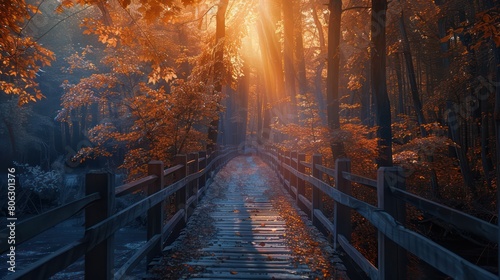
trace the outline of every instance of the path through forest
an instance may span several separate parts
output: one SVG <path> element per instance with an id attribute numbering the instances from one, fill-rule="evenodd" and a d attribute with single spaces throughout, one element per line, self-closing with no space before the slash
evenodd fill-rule
<path id="1" fill-rule="evenodd" d="M 181 236 L 172 246 L 160 265 L 153 269 L 159 278 L 168 279 L 294 279 L 346 279 L 345 268 L 328 243 L 317 230 L 308 223 L 304 215 L 300 216 L 291 203 L 291 199 L 281 191 L 277 177 L 261 159 L 255 156 L 239 156 L 228 163 L 217 175 L 206 196 L 197 209 Z"/>

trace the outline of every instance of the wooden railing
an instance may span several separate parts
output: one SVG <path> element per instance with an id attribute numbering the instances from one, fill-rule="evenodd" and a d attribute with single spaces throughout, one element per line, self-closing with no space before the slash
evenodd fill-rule
<path id="1" fill-rule="evenodd" d="M 81 257 L 85 255 L 85 279 L 121 279 L 128 273 L 146 256 L 148 262 L 160 254 L 164 243 L 174 230 L 186 223 L 201 195 L 209 184 L 214 173 L 238 153 L 235 147 L 209 153 L 202 152 L 176 156 L 173 166 L 165 169 L 162 161 L 151 161 L 148 166 L 148 176 L 115 188 L 111 174 L 107 172 L 94 171 L 87 174 L 85 183 L 86 195 L 82 198 L 22 222 L 16 226 L 16 246 L 34 237 L 83 210 L 85 211 L 85 234 L 81 239 L 65 246 L 28 266 L 21 270 L 9 274 L 6 279 L 46 279 L 67 267 Z M 114 271 L 114 233 L 146 212 L 147 214 L 147 242 L 120 268 Z M 134 193 L 141 190 L 148 196 L 118 212 L 114 211 L 115 198 Z M 175 214 L 167 220 L 164 219 L 166 199 L 175 194 Z M 8 251 L 9 245 L 3 241 L 0 245 L 0 252 Z M 0 236 L 7 236 L 8 231 L 2 230 Z"/>
<path id="2" fill-rule="evenodd" d="M 458 229 L 472 233 L 490 242 L 499 243 L 498 226 L 472 216 L 405 191 L 405 177 L 400 167 L 383 167 L 379 169 L 375 180 L 350 173 L 350 159 L 340 159 L 336 160 L 334 169 L 323 166 L 321 155 L 312 155 L 312 162 L 305 162 L 306 154 L 279 150 L 273 147 L 268 146 L 259 150 L 259 154 L 277 173 L 284 187 L 295 199 L 300 208 L 309 214 L 314 225 L 326 228 L 334 238 L 334 247 L 340 246 L 363 270 L 372 279 L 407 279 L 407 252 L 411 253 L 440 271 L 456 279 L 499 279 L 497 276 L 470 262 L 429 239 L 405 227 L 406 211 L 406 202 L 420 210 L 442 220 Z M 378 231 L 378 266 L 374 265 L 350 244 L 351 229 L 351 210 L 356 211 L 373 225 Z M 351 185 L 354 182 L 376 190 L 378 203 L 378 208 L 351 196 Z M 334 214 L 333 221 L 327 218 L 320 208 L 322 194 L 334 199 Z M 312 186 L 312 198 L 310 201 L 305 195 L 305 182 Z M 324 174 L 335 181 L 334 187 L 324 182 Z"/>

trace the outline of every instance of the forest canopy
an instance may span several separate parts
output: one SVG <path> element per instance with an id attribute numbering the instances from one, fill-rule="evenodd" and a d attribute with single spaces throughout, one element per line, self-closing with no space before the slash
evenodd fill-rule
<path id="1" fill-rule="evenodd" d="M 465 205 L 470 208 L 478 202 L 489 213 L 497 202 L 493 198 L 499 176 L 500 94 L 499 90 L 500 62 L 500 13 L 498 1 L 426 0 L 411 1 L 361 0 L 340 1 L 296 0 L 183 0 L 155 1 L 115 0 L 106 2 L 90 0 L 14 0 L 1 3 L 0 72 L 1 146 L 8 159 L 48 167 L 61 156 L 68 168 L 106 166 L 133 179 L 144 175 L 149 160 L 162 159 L 168 165 L 175 155 L 215 148 L 219 145 L 268 144 L 309 153 L 321 153 L 331 167 L 336 158 L 353 158 L 353 170 L 372 177 L 379 166 L 401 165 L 405 167 L 409 189 L 432 198 Z"/>

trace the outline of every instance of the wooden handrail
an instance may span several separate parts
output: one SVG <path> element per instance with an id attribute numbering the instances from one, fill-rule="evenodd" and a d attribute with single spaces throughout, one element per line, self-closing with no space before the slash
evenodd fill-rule
<path id="1" fill-rule="evenodd" d="M 164 170 L 164 176 L 167 176 L 174 173 L 175 172 L 180 169 L 184 166 L 179 164 L 168 168 Z"/>
<path id="2" fill-rule="evenodd" d="M 91 203 L 100 199 L 100 195 L 98 193 L 94 193 L 64 205 L 58 207 L 41 214 L 33 217 L 21 222 L 16 225 L 17 232 L 16 239 L 16 243 L 20 244 L 40 234 L 50 228 L 73 216 L 74 215 L 79 212 Z M 7 242 L 2 242 L 0 245 L 0 253 L 7 251 L 10 246 Z M 0 236 L 5 236 L 5 241 L 8 233 L 5 229 L 0 232 Z"/>
<path id="3" fill-rule="evenodd" d="M 316 165 L 315 167 L 322 172 L 330 176 L 335 176 L 336 172 L 335 169 L 329 168 L 322 165 Z"/>
<path id="4" fill-rule="evenodd" d="M 310 163 L 306 161 L 300 161 L 301 164 L 308 168 L 312 169 L 312 163 Z"/>
<path id="5" fill-rule="evenodd" d="M 393 189 L 394 194 L 399 198 L 413 205 L 422 211 L 430 214 L 442 220 L 447 223 L 452 224 L 457 229 L 470 232 L 491 242 L 498 243 L 498 226 L 465 213 L 418 196 L 414 194 L 398 189 Z"/>
<path id="6" fill-rule="evenodd" d="M 372 188 L 375 189 L 377 188 L 377 181 L 372 179 L 367 178 L 362 176 L 347 172 L 342 172 L 342 177 L 352 182 L 361 184 Z"/>
<path id="7" fill-rule="evenodd" d="M 104 244 L 112 244 L 113 236 L 116 231 L 129 223 L 144 213 L 148 212 L 148 228 L 159 221 L 163 224 L 163 219 L 158 220 L 158 214 L 153 209 L 163 211 L 161 207 L 155 207 L 171 195 L 183 193 L 188 190 L 188 186 L 197 188 L 194 196 L 184 196 L 180 202 L 185 208 L 179 209 L 174 216 L 170 218 L 168 222 L 158 230 L 153 227 L 148 232 L 148 240 L 115 274 L 111 274 L 113 263 L 108 262 L 114 258 L 102 259 L 98 255 L 91 260 L 86 257 L 86 261 L 101 262 L 98 266 L 91 268 L 103 267 L 109 271 L 97 272 L 92 271 L 92 275 L 104 275 L 98 279 L 121 278 L 134 268 L 142 259 L 162 246 L 164 242 L 176 229 L 181 221 L 189 217 L 187 208 L 195 206 L 200 192 L 198 189 L 206 186 L 207 181 L 211 180 L 212 172 L 216 171 L 238 153 L 235 147 L 229 147 L 222 151 L 216 152 L 217 156 L 203 152 L 195 155 L 195 160 L 186 161 L 166 169 L 157 169 L 164 165 L 160 162 L 151 162 L 148 168 L 154 173 L 135 181 L 113 188 L 109 179 L 107 183 L 101 179 L 93 179 L 92 188 L 100 189 L 101 193 L 92 193 L 83 198 L 40 215 L 18 225 L 27 229 L 34 227 L 42 221 L 48 222 L 36 230 L 19 230 L 16 241 L 24 241 L 34 236 L 80 211 L 95 202 L 101 205 L 106 205 L 106 201 L 102 201 L 101 194 L 111 194 L 110 201 L 114 201 L 114 197 L 118 197 L 143 189 L 153 190 L 153 193 L 124 209 L 87 226 L 85 234 L 81 239 L 66 246 L 26 267 L 21 271 L 8 275 L 6 279 L 46 279 L 74 262 L 82 256 L 91 253 Z M 188 166 L 196 163 L 193 174 L 180 171 L 186 171 Z M 94 172 L 97 176 L 91 178 L 105 178 Z M 101 186 L 94 184 L 96 182 L 106 184 Z M 169 177 L 174 174 L 174 181 Z M 21 232 L 28 233 L 21 236 Z M 48 217 L 53 217 L 49 222 Z M 114 248 L 110 247 L 112 253 Z M 96 207 L 95 211 L 99 211 Z M 102 262 L 106 262 L 104 266 Z"/>
<path id="8" fill-rule="evenodd" d="M 144 188 L 158 179 L 158 177 L 154 175 L 150 175 L 132 182 L 121 185 L 115 188 L 115 194 L 118 198 L 119 197 L 135 192 Z"/>
<path id="9" fill-rule="evenodd" d="M 302 202 L 303 210 L 310 213 L 314 225 L 320 224 L 330 231 L 349 256 L 373 279 L 401 279 L 401 275 L 405 275 L 406 263 L 404 259 L 404 254 L 399 253 L 402 247 L 442 272 L 454 278 L 461 279 L 498 279 L 497 276 L 472 263 L 425 237 L 406 228 L 399 221 L 404 222 L 405 218 L 400 216 L 404 211 L 393 211 L 397 208 L 384 208 L 390 205 L 397 205 L 403 207 L 403 201 L 414 204 L 418 208 L 454 225 L 458 228 L 471 232 L 496 243 L 498 242 L 498 226 L 492 224 L 459 211 L 422 198 L 401 189 L 404 182 L 401 169 L 395 168 L 379 168 L 377 180 L 366 178 L 340 168 L 331 169 L 321 165 L 321 158 L 313 157 L 312 170 L 308 174 L 303 170 L 299 171 L 292 163 L 296 161 L 292 157 L 284 156 L 284 151 L 277 155 L 275 150 L 267 148 L 263 151 L 259 149 L 259 155 L 265 157 L 265 161 L 275 169 L 280 180 L 293 197 L 293 188 L 289 182 L 300 179 L 309 183 L 313 189 L 313 202 L 301 195 L 298 200 Z M 350 217 L 349 211 L 340 213 L 339 208 L 341 204 L 357 212 L 369 221 L 380 232 L 379 237 L 389 241 L 379 240 L 379 255 L 382 251 L 387 257 L 379 257 L 379 268 L 375 267 L 364 258 L 349 242 L 350 237 L 340 232 L 340 227 L 347 223 L 350 228 L 350 219 L 345 222 L 345 217 Z M 377 189 L 379 204 L 379 208 L 344 193 L 342 184 L 359 183 Z M 319 208 L 318 198 L 320 194 L 326 195 L 333 199 L 338 204 L 335 223 L 331 222 L 322 212 Z M 323 181 L 321 177 L 322 172 L 334 177 L 337 185 L 333 187 Z"/>

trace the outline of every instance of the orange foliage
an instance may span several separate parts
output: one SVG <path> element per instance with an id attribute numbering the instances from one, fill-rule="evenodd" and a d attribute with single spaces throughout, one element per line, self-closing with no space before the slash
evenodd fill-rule
<path id="1" fill-rule="evenodd" d="M 0 35 L 0 61 L 3 61 L 0 65 L 0 90 L 6 94 L 18 96 L 18 104 L 21 105 L 39 100 L 44 97 L 39 89 L 36 81 L 37 73 L 45 66 L 50 66 L 51 61 L 55 59 L 54 54 L 49 50 L 41 46 L 36 39 L 25 34 L 24 29 L 26 22 L 33 16 L 30 14 L 36 14 L 40 12 L 37 7 L 26 3 L 24 0 L 13 0 L 1 6 L 1 14 Z"/>
<path id="2" fill-rule="evenodd" d="M 114 24 L 110 27 L 93 18 L 86 18 L 83 22 L 86 34 L 94 35 L 102 45 L 97 47 L 87 46 L 79 53 L 71 56 L 66 60 L 70 65 L 65 70 L 69 72 L 82 71 L 86 76 L 74 85 L 67 81 L 62 85 L 66 92 L 62 98 L 62 108 L 57 117 L 60 121 L 70 122 L 73 117 L 83 114 L 82 110 L 90 106 L 97 106 L 99 116 L 91 116 L 93 122 L 100 122 L 89 130 L 88 137 L 94 146 L 82 148 L 74 158 L 82 161 L 88 158 L 107 157 L 123 154 L 123 160 L 118 167 L 126 171 L 130 180 L 144 175 L 147 171 L 147 164 L 150 160 L 159 159 L 168 163 L 174 154 L 203 150 L 207 143 L 206 131 L 210 121 L 216 117 L 222 95 L 214 92 L 212 86 L 194 75 L 187 81 L 176 79 L 175 69 L 178 65 L 177 57 L 185 55 L 181 47 L 172 42 L 165 34 L 165 27 L 161 21 L 151 21 L 146 14 L 140 15 L 130 24 L 132 16 L 129 11 L 119 7 L 108 6 Z M 103 48 L 103 56 L 99 62 L 88 60 L 89 54 L 96 52 L 94 48 Z"/>

